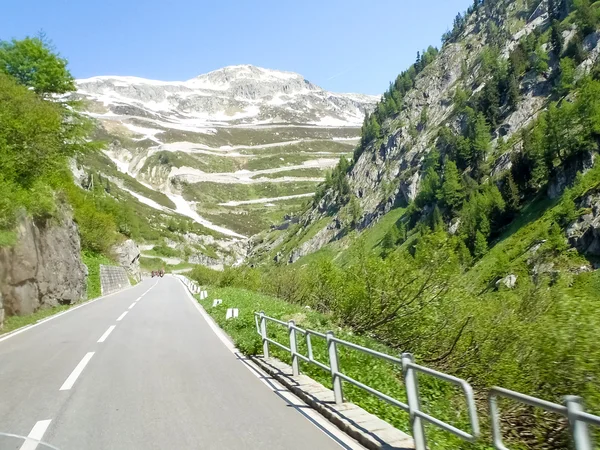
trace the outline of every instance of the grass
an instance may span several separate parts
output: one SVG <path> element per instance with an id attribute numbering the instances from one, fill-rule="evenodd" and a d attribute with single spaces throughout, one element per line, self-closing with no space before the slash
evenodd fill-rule
<path id="1" fill-rule="evenodd" d="M 277 225 L 283 223 L 285 215 L 297 215 L 304 207 L 307 198 L 296 198 L 287 200 L 274 202 L 267 206 L 267 204 L 253 204 L 243 205 L 236 207 L 225 207 L 213 208 L 203 211 L 202 215 L 207 219 L 214 223 L 225 227 L 247 236 L 253 235 L 267 229 L 272 225 Z"/>
<path id="2" fill-rule="evenodd" d="M 272 144 L 301 139 L 315 139 L 330 140 L 335 137 L 342 138 L 357 138 L 360 134 L 360 128 L 345 127 L 335 128 L 329 128 L 290 126 L 278 128 L 270 127 L 236 128 L 232 127 L 224 128 L 216 128 L 216 132 L 211 134 L 169 129 L 157 136 L 164 142 L 171 143 L 184 141 L 202 144 L 215 148 L 227 145 L 233 146 L 238 145 L 257 145 Z"/>
<path id="3" fill-rule="evenodd" d="M 186 200 L 190 200 L 197 201 L 204 204 L 213 205 L 231 200 L 238 201 L 250 200 L 264 198 L 271 198 L 310 193 L 314 192 L 317 182 L 300 182 L 270 183 L 269 182 L 249 184 L 225 184 L 210 182 L 203 182 L 183 185 L 183 195 Z"/>
<path id="4" fill-rule="evenodd" d="M 319 178 L 324 179 L 325 175 L 325 170 L 317 168 L 301 168 L 303 169 L 290 170 L 264 174 L 256 175 L 252 178 L 272 178 L 270 179 L 285 177 L 302 177 Z"/>
<path id="5" fill-rule="evenodd" d="M 334 329 L 336 337 L 392 355 L 398 353 L 367 337 L 355 335 L 348 330 L 339 327 L 330 316 L 323 314 L 264 295 L 236 288 L 209 289 L 209 297 L 205 300 L 199 301 L 213 318 L 232 338 L 240 352 L 251 355 L 262 353 L 262 345 L 255 326 L 254 312 L 264 311 L 266 315 L 285 321 L 294 320 L 298 326 L 323 332 Z M 343 373 L 400 401 L 406 402 L 405 390 L 402 379 L 401 368 L 385 361 L 339 345 L 338 347 L 340 368 Z M 423 408 L 427 411 L 437 411 L 434 416 L 468 430 L 466 411 L 461 406 L 461 395 L 445 384 L 426 376 L 419 377 Z M 390 405 L 344 381 L 343 387 L 345 399 L 354 403 L 405 432 L 410 430 L 408 414 L 396 407 Z M 471 448 L 447 433 L 428 426 L 427 435 L 431 448 Z M 311 364 L 300 362 L 300 371 L 331 389 L 331 377 L 329 373 Z M 289 346 L 288 329 L 274 323 L 268 323 L 268 337 Z M 323 339 L 312 337 L 314 357 L 323 363 L 328 364 L 326 345 Z M 290 364 L 290 354 L 271 344 L 271 355 Z M 227 308 L 239 308 L 239 317 L 234 320 L 225 320 Z M 307 355 L 304 339 L 299 339 L 299 351 Z M 221 298 L 224 302 L 216 307 L 211 307 L 214 298 Z"/>
<path id="6" fill-rule="evenodd" d="M 0 329 L 0 335 L 13 331 L 17 329 L 34 323 L 45 318 L 66 310 L 76 305 L 59 305 L 53 307 L 41 309 L 31 314 L 20 316 L 17 315 L 6 317 L 2 329 Z"/>
<path id="7" fill-rule="evenodd" d="M 81 162 L 85 166 L 114 178 L 118 179 L 122 182 L 124 187 L 156 202 L 161 205 L 172 209 L 176 209 L 175 204 L 164 194 L 149 188 L 145 186 L 129 175 L 119 171 L 113 161 L 100 152 L 87 154 Z"/>
<path id="8" fill-rule="evenodd" d="M 164 261 L 158 258 L 150 258 L 141 256 L 139 260 L 140 262 L 140 267 L 144 270 L 148 271 L 159 270 L 164 269 L 168 273 L 174 270 L 192 268 L 196 266 L 190 263 L 184 262 L 179 263 L 175 265 L 166 264 Z"/>
<path id="9" fill-rule="evenodd" d="M 100 268 L 100 265 L 117 265 L 116 263 L 105 256 L 85 250 L 82 254 L 82 260 L 88 269 L 87 286 L 87 296 L 89 300 L 101 296 Z"/>

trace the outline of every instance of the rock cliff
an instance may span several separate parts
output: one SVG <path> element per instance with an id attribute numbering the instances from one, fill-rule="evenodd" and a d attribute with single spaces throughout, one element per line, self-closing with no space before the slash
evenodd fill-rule
<path id="1" fill-rule="evenodd" d="M 0 328 L 2 325 L 4 316 L 31 314 L 41 308 L 74 303 L 86 297 L 86 283 L 87 269 L 80 258 L 81 246 L 77 227 L 70 216 L 70 212 L 63 210 L 61 219 L 48 220 L 38 223 L 27 217 L 22 218 L 17 228 L 17 242 L 14 246 L 0 249 Z"/>

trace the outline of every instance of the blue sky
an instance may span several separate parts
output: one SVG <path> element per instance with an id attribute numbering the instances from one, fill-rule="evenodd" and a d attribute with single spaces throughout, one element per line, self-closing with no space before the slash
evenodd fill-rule
<path id="1" fill-rule="evenodd" d="M 43 29 L 63 56 L 68 59 L 71 71 L 78 78 L 100 75 L 130 75 L 163 80 L 184 80 L 227 65 L 248 64 L 300 73 L 307 79 L 329 90 L 340 92 L 382 93 L 392 79 L 414 61 L 417 51 L 431 45 L 440 46 L 440 35 L 450 27 L 457 12 L 465 10 L 473 0 L 253 0 L 142 0 L 20 0 L 5 2 L 0 20 L 0 39 L 4 40 L 32 35 Z"/>

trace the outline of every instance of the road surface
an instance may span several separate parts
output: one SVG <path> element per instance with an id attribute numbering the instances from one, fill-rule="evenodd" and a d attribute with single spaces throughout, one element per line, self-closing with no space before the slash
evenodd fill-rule
<path id="1" fill-rule="evenodd" d="M 24 443 L 0 436 L 0 449 L 35 449 L 37 438 L 62 450 L 212 449 L 320 449 L 361 448 L 263 374 L 257 372 L 216 333 L 189 295 L 181 282 L 172 275 L 159 279 L 146 280 L 134 287 L 87 304 L 12 336 L 0 338 L 0 432 L 32 437 Z"/>

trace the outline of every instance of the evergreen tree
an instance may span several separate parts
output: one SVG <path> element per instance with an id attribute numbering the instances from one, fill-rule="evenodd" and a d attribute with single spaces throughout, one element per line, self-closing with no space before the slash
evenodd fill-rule
<path id="1" fill-rule="evenodd" d="M 507 103 L 511 110 L 516 109 L 521 97 L 519 83 L 515 74 L 511 74 L 508 79 L 507 98 Z"/>
<path id="2" fill-rule="evenodd" d="M 404 221 L 401 221 L 399 226 L 398 229 L 398 241 L 396 241 L 400 244 L 405 242 L 407 238 L 407 232 L 406 225 Z"/>
<path id="3" fill-rule="evenodd" d="M 400 240 L 399 230 L 394 224 L 390 229 L 385 235 L 381 243 L 381 246 L 384 250 L 384 254 L 388 254 L 392 250 L 394 249 Z"/>
<path id="4" fill-rule="evenodd" d="M 504 197 L 509 211 L 514 214 L 519 210 L 520 202 L 520 196 L 517 184 L 515 182 L 511 172 L 509 172 L 505 180 L 504 189 L 505 194 Z"/>
<path id="5" fill-rule="evenodd" d="M 487 253 L 488 249 L 487 239 L 485 237 L 480 231 L 477 231 L 476 233 L 474 245 L 474 254 L 476 258 L 480 258 Z"/>
<path id="6" fill-rule="evenodd" d="M 479 178 L 482 174 L 482 169 L 483 163 L 490 148 L 490 128 L 486 121 L 485 117 L 482 113 L 478 113 L 475 118 L 472 128 L 472 135 L 470 140 L 471 146 L 471 164 L 474 170 L 475 175 Z"/>
<path id="7" fill-rule="evenodd" d="M 464 200 L 464 192 L 459 173 L 456 164 L 450 160 L 446 162 L 444 169 L 444 180 L 439 193 L 439 199 L 453 212 L 458 211 Z"/>
<path id="8" fill-rule="evenodd" d="M 360 219 L 362 216 L 363 212 L 362 208 L 358 199 L 355 195 L 352 195 L 349 206 L 349 210 L 351 221 L 352 226 L 354 227 L 358 226 Z"/>
<path id="9" fill-rule="evenodd" d="M 557 89 L 557 93 L 562 96 L 566 95 L 573 89 L 575 81 L 575 64 L 571 58 L 565 57 L 560 60 L 559 69 L 560 76 L 559 74 Z"/>
<path id="10" fill-rule="evenodd" d="M 551 34 L 551 47 L 555 55 L 558 57 L 561 55 L 564 43 L 560 23 L 558 20 L 554 20 L 552 25 Z"/>
<path id="11" fill-rule="evenodd" d="M 444 223 L 442 215 L 440 210 L 437 204 L 436 204 L 432 212 L 431 217 L 431 227 L 433 231 L 439 231 L 444 229 Z"/>

